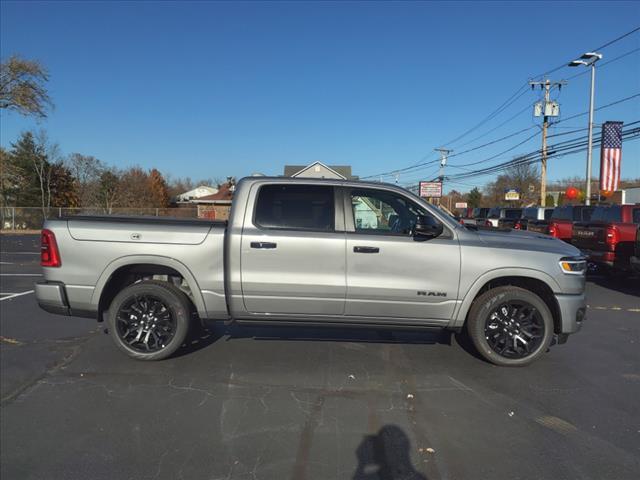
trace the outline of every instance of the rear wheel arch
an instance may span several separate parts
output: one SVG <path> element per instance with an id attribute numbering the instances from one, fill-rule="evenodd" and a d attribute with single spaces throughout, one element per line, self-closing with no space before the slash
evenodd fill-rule
<path id="1" fill-rule="evenodd" d="M 95 288 L 93 302 L 98 307 L 98 320 L 102 321 L 112 301 L 119 292 L 130 285 L 145 279 L 165 281 L 180 288 L 191 302 L 200 316 L 206 313 L 204 301 L 198 285 L 194 277 L 186 267 L 173 259 L 165 258 L 142 258 L 119 259 L 113 262 L 102 274 Z"/>

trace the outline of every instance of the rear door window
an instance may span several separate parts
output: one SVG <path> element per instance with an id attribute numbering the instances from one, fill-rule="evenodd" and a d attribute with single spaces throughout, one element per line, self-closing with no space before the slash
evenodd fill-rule
<path id="1" fill-rule="evenodd" d="M 491 209 L 488 214 L 488 218 L 496 219 L 501 217 L 500 216 L 501 208 L 497 207 L 495 208 L 491 208 Z"/>
<path id="2" fill-rule="evenodd" d="M 640 224 L 640 208 L 635 208 L 633 209 L 632 218 L 632 222 L 636 224 Z"/>
<path id="3" fill-rule="evenodd" d="M 504 217 L 508 219 L 517 219 L 521 218 L 522 214 L 522 209 L 506 209 L 505 212 Z"/>
<path id="4" fill-rule="evenodd" d="M 312 185 L 267 185 L 260 188 L 257 199 L 254 222 L 258 227 L 270 229 L 286 229 L 320 231 L 333 231 L 335 227 L 334 198 L 334 191 L 332 186 Z"/>
<path id="5" fill-rule="evenodd" d="M 545 209 L 544 214 L 544 218 L 545 220 L 549 220 L 552 216 L 555 210 L 556 209 Z"/>
<path id="6" fill-rule="evenodd" d="M 551 219 L 562 220 L 572 220 L 571 213 L 571 207 L 569 206 L 561 206 L 563 207 L 558 207 L 554 209 Z"/>

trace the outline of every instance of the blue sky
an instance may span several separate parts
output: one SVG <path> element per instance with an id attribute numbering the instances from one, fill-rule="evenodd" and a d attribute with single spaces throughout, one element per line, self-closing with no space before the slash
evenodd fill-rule
<path id="1" fill-rule="evenodd" d="M 174 176 L 209 177 L 244 176 L 252 173 L 281 174 L 285 164 L 304 164 L 317 160 L 330 164 L 351 164 L 356 175 L 365 176 L 402 168 L 432 157 L 434 149 L 478 123 L 533 76 L 549 70 L 640 25 L 640 2 L 581 2 L 447 3 L 285 2 L 227 3 L 197 2 L 1 2 L 1 57 L 16 53 L 42 61 L 51 72 L 50 91 L 57 108 L 42 123 L 3 111 L 0 129 L 0 143 L 7 148 L 23 129 L 45 128 L 65 153 L 81 152 L 121 168 L 134 164 L 147 168 L 156 167 Z M 500 115 L 450 147 L 460 152 L 538 123 L 525 107 L 540 95 L 528 91 Z M 598 70 L 596 107 L 640 92 L 640 50 Z M 563 118 L 587 110 L 589 75 L 573 78 L 558 96 Z M 451 159 L 449 173 L 459 173 L 455 166 L 488 158 L 526 139 L 535 129 L 488 147 Z M 584 174 L 585 153 L 549 161 L 550 179 Z M 640 97 L 597 113 L 596 123 L 607 120 L 640 121 Z M 626 143 L 623 156 L 623 177 L 640 177 L 640 141 Z M 640 47 L 640 32 L 603 49 L 604 62 Z M 400 183 L 411 183 L 437 175 L 436 165 L 400 175 Z M 540 147 L 537 136 L 516 149 L 481 166 L 490 165 Z M 564 122 L 551 134 L 586 127 L 585 116 Z M 466 146 L 460 146 L 498 125 L 520 111 L 524 111 L 501 127 Z M 455 186 L 461 190 L 492 180 L 488 175 Z M 552 80 L 567 78 L 581 70 L 565 68 L 551 75 Z"/>

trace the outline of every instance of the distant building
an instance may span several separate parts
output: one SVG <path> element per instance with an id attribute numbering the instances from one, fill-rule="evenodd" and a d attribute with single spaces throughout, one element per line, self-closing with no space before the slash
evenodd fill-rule
<path id="1" fill-rule="evenodd" d="M 223 184 L 212 194 L 194 198 L 186 202 L 189 206 L 196 205 L 198 210 L 198 217 L 220 220 L 228 220 L 229 214 L 235 190 L 235 179 Z"/>
<path id="2" fill-rule="evenodd" d="M 201 185 L 191 190 L 175 196 L 175 202 L 186 202 L 206 196 L 215 194 L 219 191 L 217 188 L 204 185 Z"/>
<path id="3" fill-rule="evenodd" d="M 342 166 L 334 165 L 328 166 L 318 161 L 306 166 L 302 165 L 286 165 L 284 168 L 284 176 L 289 177 L 320 178 L 351 180 L 356 180 L 358 177 L 352 175 L 352 170 L 351 166 Z"/>

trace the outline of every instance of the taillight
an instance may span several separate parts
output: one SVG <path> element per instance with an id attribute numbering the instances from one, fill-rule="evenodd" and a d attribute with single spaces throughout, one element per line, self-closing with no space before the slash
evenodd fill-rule
<path id="1" fill-rule="evenodd" d="M 608 246 L 612 248 L 610 249 L 615 249 L 616 246 L 619 241 L 619 233 L 618 229 L 614 226 L 609 226 L 606 230 L 606 234 L 605 241 Z"/>
<path id="2" fill-rule="evenodd" d="M 485 226 L 493 226 L 492 222 L 488 220 L 485 220 Z"/>
<path id="3" fill-rule="evenodd" d="M 61 267 L 61 260 L 54 233 L 47 229 L 43 229 L 41 235 L 41 266 L 46 267 Z"/>
<path id="4" fill-rule="evenodd" d="M 552 223 L 549 225 L 548 234 L 551 236 L 557 238 L 559 234 L 559 231 L 558 226 L 556 223 Z"/>
<path id="5" fill-rule="evenodd" d="M 520 221 L 516 221 L 513 228 L 516 229 L 520 230 L 522 227 Z"/>

